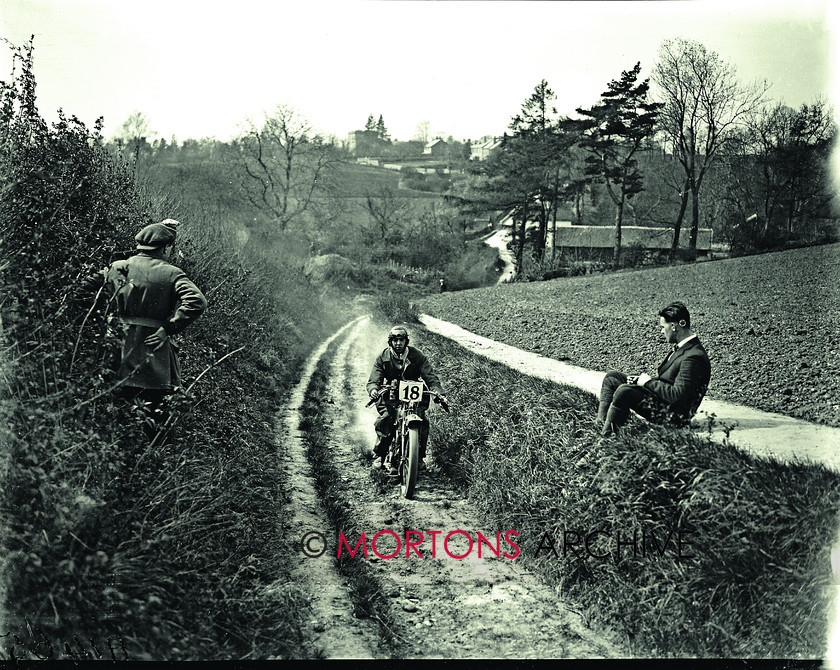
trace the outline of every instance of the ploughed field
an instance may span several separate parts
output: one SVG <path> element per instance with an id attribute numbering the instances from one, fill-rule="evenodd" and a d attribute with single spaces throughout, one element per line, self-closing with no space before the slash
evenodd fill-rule
<path id="1" fill-rule="evenodd" d="M 428 297 L 418 302 L 418 310 L 457 324 L 480 335 L 579 366 L 597 370 L 618 369 L 627 372 L 654 372 L 668 350 L 658 325 L 658 310 L 675 299 L 685 302 L 692 316 L 692 328 L 708 351 L 712 364 L 712 378 L 708 396 L 823 424 L 840 427 L 840 243 L 748 257 L 552 280 L 545 282 L 507 284 Z"/>

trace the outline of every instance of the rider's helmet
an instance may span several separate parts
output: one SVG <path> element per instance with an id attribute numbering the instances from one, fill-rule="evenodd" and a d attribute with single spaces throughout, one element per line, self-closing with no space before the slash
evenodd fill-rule
<path id="1" fill-rule="evenodd" d="M 390 330 L 388 337 L 388 344 L 396 353 L 401 354 L 405 351 L 409 341 L 408 331 L 403 326 L 395 326 Z"/>

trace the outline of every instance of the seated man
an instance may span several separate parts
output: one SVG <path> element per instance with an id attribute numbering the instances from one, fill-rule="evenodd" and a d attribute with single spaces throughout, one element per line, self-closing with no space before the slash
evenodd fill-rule
<path id="1" fill-rule="evenodd" d="M 443 391 L 441 384 L 426 356 L 417 349 L 408 346 L 409 338 L 407 330 L 400 326 L 395 326 L 388 335 L 388 346 L 376 359 L 370 376 L 366 386 L 369 397 L 377 399 L 377 408 L 379 416 L 374 424 L 377 436 L 374 452 L 373 468 L 381 469 L 392 440 L 396 416 L 396 401 L 388 401 L 388 392 L 380 393 L 380 388 L 395 379 L 399 380 L 416 381 L 423 380 L 431 390 L 442 395 Z M 428 439 L 428 422 L 424 421 L 420 443 L 420 462 L 425 458 L 426 446 Z M 427 397 L 419 405 L 418 412 L 425 420 L 425 411 L 429 405 Z"/>
<path id="2" fill-rule="evenodd" d="M 648 420 L 658 423 L 684 426 L 689 424 L 708 388 L 711 371 L 708 355 L 697 337 L 690 329 L 690 315 L 683 302 L 673 302 L 659 312 L 660 326 L 667 342 L 673 344 L 673 352 L 660 364 L 656 378 L 645 374 L 629 376 L 617 371 L 608 372 L 603 381 L 599 400 L 598 425 L 602 427 L 602 435 L 607 436 L 617 431 L 628 419 L 631 409 Z"/>

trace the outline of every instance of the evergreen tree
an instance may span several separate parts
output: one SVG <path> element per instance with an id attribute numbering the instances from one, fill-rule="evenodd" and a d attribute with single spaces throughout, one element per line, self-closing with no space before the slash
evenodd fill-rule
<path id="1" fill-rule="evenodd" d="M 582 145 L 591 153 L 587 158 L 587 174 L 604 183 L 608 194 L 616 207 L 613 263 L 616 268 L 620 265 L 622 224 L 625 206 L 628 200 L 643 190 L 642 175 L 637 163 L 637 154 L 643 147 L 645 142 L 653 133 L 661 104 L 649 101 L 649 79 L 637 83 L 641 67 L 639 62 L 629 71 L 623 71 L 620 78 L 611 82 L 598 103 L 590 109 L 578 108 L 577 112 L 586 118 L 581 124 L 584 130 Z"/>
<path id="2" fill-rule="evenodd" d="M 389 141 L 388 132 L 384 123 L 383 115 L 382 117 L 381 113 L 375 127 L 378 139 L 384 141 Z"/>
<path id="3" fill-rule="evenodd" d="M 538 261 L 542 259 L 548 239 L 549 222 L 556 228 L 557 210 L 560 202 L 566 195 L 565 191 L 570 178 L 569 150 L 577 138 L 577 134 L 568 132 L 569 128 L 557 115 L 557 111 L 553 104 L 556 96 L 543 79 L 535 88 L 531 96 L 523 103 L 520 113 L 513 118 L 510 127 L 514 135 L 507 148 L 520 153 L 518 175 L 529 185 L 522 188 L 529 194 L 521 206 L 524 216 L 537 219 L 538 227 L 534 240 L 534 255 Z M 522 250 L 525 240 L 525 220 L 521 219 L 520 223 L 518 256 L 521 260 Z"/>

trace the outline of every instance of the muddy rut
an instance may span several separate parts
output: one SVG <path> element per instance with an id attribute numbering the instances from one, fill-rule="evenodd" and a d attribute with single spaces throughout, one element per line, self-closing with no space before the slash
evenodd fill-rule
<path id="1" fill-rule="evenodd" d="M 399 496 L 399 486 L 381 473 L 372 471 L 367 457 L 373 440 L 374 408 L 365 409 L 365 386 L 375 354 L 384 346 L 387 331 L 362 318 L 335 335 L 333 347 L 325 344 L 315 353 L 287 415 L 287 428 L 297 445 L 293 448 L 295 533 L 322 532 L 327 550 L 320 558 L 305 558 L 302 547 L 294 560 L 296 576 L 311 593 L 315 643 L 326 658 L 381 658 L 396 655 L 417 658 L 607 658 L 624 655 L 613 643 L 585 627 L 580 617 L 559 599 L 557 593 L 523 568 L 517 558 L 516 535 L 504 536 L 508 529 L 482 528 L 466 497 L 434 472 L 434 444 L 429 444 L 430 469 L 421 472 L 415 497 L 409 501 Z M 304 387 L 318 358 L 325 355 L 330 357 L 330 378 L 325 397 L 331 459 L 341 472 L 343 498 L 357 524 L 355 533 L 349 532 L 342 544 L 338 529 L 330 528 L 317 499 L 296 426 L 297 412 Z M 353 618 L 348 588 L 335 567 L 339 545 L 346 558 L 348 550 L 355 550 L 354 561 L 366 561 L 372 567 L 376 585 L 386 597 L 399 634 L 398 644 L 383 644 L 372 621 Z M 433 405 L 429 414 L 431 421 L 446 420 L 442 411 Z M 360 543 L 360 529 L 365 531 L 365 541 Z"/>

